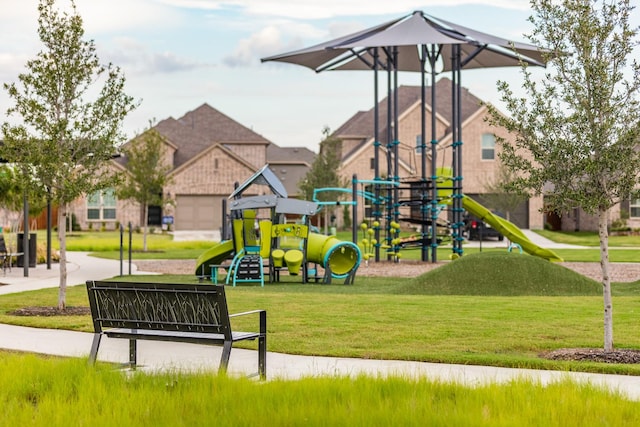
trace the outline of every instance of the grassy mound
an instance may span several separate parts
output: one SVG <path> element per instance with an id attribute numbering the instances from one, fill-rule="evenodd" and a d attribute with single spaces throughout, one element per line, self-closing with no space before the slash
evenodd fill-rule
<path id="1" fill-rule="evenodd" d="M 602 295 L 601 284 L 560 265 L 532 256 L 506 252 L 485 252 L 465 256 L 447 265 L 419 276 L 403 287 L 398 289 L 398 293 L 405 294 L 448 295 L 491 295 L 510 296 L 533 295 L 541 296 L 594 295 Z"/>

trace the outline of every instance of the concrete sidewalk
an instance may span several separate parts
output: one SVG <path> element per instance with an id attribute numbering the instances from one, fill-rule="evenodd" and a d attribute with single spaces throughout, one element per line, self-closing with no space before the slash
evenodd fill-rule
<path id="1" fill-rule="evenodd" d="M 460 365 L 398 361 L 290 355 L 270 352 L 267 356 L 267 378 L 295 379 L 318 376 L 349 376 L 362 375 L 381 376 L 396 375 L 408 377 L 422 376 L 439 381 L 453 381 L 472 386 L 492 382 L 500 383 L 522 378 L 526 378 L 545 384 L 569 378 L 578 382 L 585 382 L 619 391 L 634 400 L 640 400 L 640 377 L 612 375 Z M 60 356 L 87 357 L 91 346 L 92 333 L 32 328 L 0 324 L 0 348 Z M 139 341 L 138 346 L 139 369 L 150 371 L 183 370 L 193 372 L 214 372 L 218 368 L 221 352 L 219 347 L 180 343 Z M 89 279 L 101 279 L 120 275 L 120 262 L 89 257 L 86 253 L 69 253 L 68 284 L 80 284 Z M 23 269 L 15 269 L 0 280 L 8 285 L 0 286 L 0 293 L 16 292 L 58 286 L 58 267 L 48 270 L 41 265 L 31 270 L 29 278 L 21 277 Z M 257 351 L 233 349 L 229 367 L 230 375 L 246 375 L 257 372 Z M 99 360 L 117 363 L 126 363 L 128 359 L 128 341 L 104 337 L 98 356 Z"/>
<path id="2" fill-rule="evenodd" d="M 29 268 L 28 277 L 24 277 L 24 269 L 20 267 L 14 267 L 5 271 L 4 276 L 0 276 L 0 294 L 5 294 L 59 286 L 60 263 L 51 263 L 51 269 L 47 269 L 46 264 L 39 264 L 34 268 Z M 67 284 L 70 286 L 84 283 L 88 280 L 97 280 L 120 275 L 120 261 L 91 257 L 87 252 L 67 252 Z M 124 274 L 129 274 L 129 263 L 125 261 L 122 266 Z M 132 263 L 131 268 L 132 274 L 137 274 L 137 267 Z"/>

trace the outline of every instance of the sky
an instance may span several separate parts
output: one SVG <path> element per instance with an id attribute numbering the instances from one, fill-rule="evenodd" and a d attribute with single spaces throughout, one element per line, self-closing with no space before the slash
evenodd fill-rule
<path id="1" fill-rule="evenodd" d="M 123 129 L 129 138 L 144 130 L 151 121 L 159 121 L 169 117 L 178 118 L 206 103 L 279 146 L 304 146 L 316 152 L 324 127 L 336 129 L 358 111 L 373 108 L 373 73 L 365 71 L 333 71 L 318 73 L 301 66 L 273 62 L 261 63 L 262 58 L 309 46 L 421 10 L 432 16 L 515 41 L 527 41 L 524 35 L 533 31 L 527 19 L 531 14 L 528 0 L 405 0 L 383 1 L 361 0 L 75 0 L 77 10 L 84 20 L 85 38 L 94 40 L 100 61 L 120 66 L 126 78 L 125 92 L 141 103 L 125 120 Z M 27 61 L 34 58 L 43 47 L 37 35 L 37 0 L 0 0 L 0 83 L 16 82 Z M 499 80 L 505 80 L 517 91 L 523 80 L 518 68 L 498 68 L 483 70 L 464 70 L 461 83 L 477 97 L 501 106 L 495 84 Z M 17 119 L 6 116 L 5 112 L 12 104 L 5 90 L 0 88 L 0 122 L 15 123 Z M 401 73 L 399 84 L 420 85 L 419 73 Z M 57 7 L 68 8 L 70 0 L 56 0 Z M 640 24 L 637 10 L 633 19 Z M 542 77 L 544 69 L 534 71 Z"/>

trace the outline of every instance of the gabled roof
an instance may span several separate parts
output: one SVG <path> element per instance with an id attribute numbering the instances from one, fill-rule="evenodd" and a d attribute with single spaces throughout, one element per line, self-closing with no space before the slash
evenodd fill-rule
<path id="1" fill-rule="evenodd" d="M 375 110 L 373 108 L 367 111 L 359 111 L 333 133 L 338 137 L 361 137 L 364 144 L 374 136 L 374 124 Z M 443 117 L 450 117 L 452 108 L 451 95 L 451 80 L 447 78 L 441 78 L 436 84 L 436 113 Z M 398 87 L 398 117 L 422 100 L 422 88 L 418 86 L 403 86 Z M 462 123 L 481 107 L 481 100 L 469 92 L 467 88 L 461 88 L 461 117 Z M 387 140 L 387 97 L 378 102 L 379 132 L 377 140 L 383 142 Z M 426 90 L 425 104 L 430 107 L 432 87 L 428 86 Z M 346 157 L 350 153 L 344 153 Z"/>
<path id="2" fill-rule="evenodd" d="M 217 142 L 239 144 L 237 143 L 268 144 L 271 143 L 266 139 L 252 130 L 244 126 L 217 110 L 205 103 L 191 112 L 186 113 L 183 117 L 178 120 L 181 124 L 198 132 Z"/>
<path id="3" fill-rule="evenodd" d="M 264 145 L 271 144 L 268 140 L 246 127 L 237 122 L 205 103 L 196 109 L 187 113 L 179 119 L 168 118 L 158 123 L 155 128 L 173 144 L 177 147 L 174 159 L 174 168 L 177 168 L 217 143 L 242 144 L 257 144 Z"/>
<path id="4" fill-rule="evenodd" d="M 281 163 L 304 163 L 310 166 L 314 161 L 317 154 L 305 147 L 281 147 L 271 143 L 267 148 L 266 156 L 267 162 L 272 164 Z"/>

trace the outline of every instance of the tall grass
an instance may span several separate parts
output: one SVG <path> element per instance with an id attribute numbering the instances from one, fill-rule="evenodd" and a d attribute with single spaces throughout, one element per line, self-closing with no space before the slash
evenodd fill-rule
<path id="1" fill-rule="evenodd" d="M 276 380 L 264 383 L 207 374 L 166 373 L 151 375 L 140 372 L 128 376 L 107 366 L 91 367 L 84 360 L 44 359 L 31 355 L 0 354 L 0 401 L 2 405 L 1 426 L 17 426 L 152 426 L 267 425 L 271 426 L 390 425 L 540 426 L 545 425 L 639 425 L 640 419 L 637 403 L 619 394 L 592 386 L 564 381 L 545 386 L 530 381 L 520 380 L 504 384 L 484 384 L 473 387 L 433 381 L 424 378 L 414 379 L 406 378 L 338 377 L 308 378 L 296 381 Z"/>

